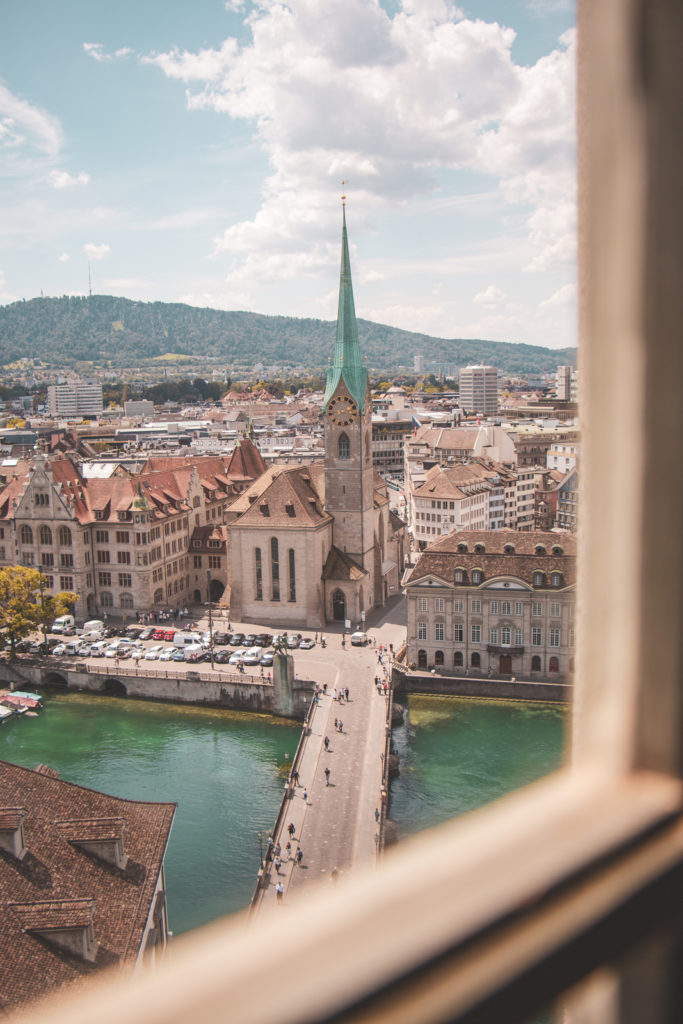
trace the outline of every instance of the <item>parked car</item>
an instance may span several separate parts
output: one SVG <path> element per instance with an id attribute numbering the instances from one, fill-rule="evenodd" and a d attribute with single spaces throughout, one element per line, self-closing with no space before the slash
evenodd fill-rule
<path id="1" fill-rule="evenodd" d="M 183 662 L 186 660 L 184 648 L 180 647 L 178 648 L 174 648 L 172 653 L 171 660 L 175 662 Z"/>
<path id="2" fill-rule="evenodd" d="M 229 634 L 226 632 L 214 632 L 214 646 L 224 646 L 229 644 Z"/>
<path id="3" fill-rule="evenodd" d="M 243 657 L 246 651 L 242 648 L 233 652 L 229 659 L 229 664 L 236 665 L 241 665 Z"/>
<path id="4" fill-rule="evenodd" d="M 245 652 L 242 660 L 244 665 L 258 665 L 262 656 L 262 652 L 260 647 L 255 646 Z"/>
<path id="5" fill-rule="evenodd" d="M 170 661 L 173 657 L 174 653 L 178 650 L 182 651 L 182 648 L 166 648 L 160 653 L 158 661 Z"/>
<path id="6" fill-rule="evenodd" d="M 361 631 L 358 631 L 351 634 L 350 643 L 355 646 L 362 646 L 366 645 L 369 641 L 369 637 L 366 633 Z"/>
<path id="7" fill-rule="evenodd" d="M 257 639 L 260 646 L 266 648 L 272 644 L 273 640 L 273 636 L 268 633 L 262 633 L 257 635 Z"/>
<path id="8" fill-rule="evenodd" d="M 250 648 L 254 646 L 257 638 L 256 634 L 251 634 L 245 635 L 244 639 L 243 644 L 246 648 Z"/>
<path id="9" fill-rule="evenodd" d="M 131 659 L 138 661 L 144 658 L 145 652 L 144 648 L 140 647 L 136 647 L 131 650 L 130 655 Z"/>
<path id="10" fill-rule="evenodd" d="M 91 652 L 91 646 L 86 643 L 82 643 L 79 647 L 77 651 L 77 655 L 81 657 L 86 657 L 90 656 Z"/>
<path id="11" fill-rule="evenodd" d="M 244 633 L 235 633 L 230 636 L 229 641 L 229 645 L 238 647 L 243 645 L 244 641 Z"/>
<path id="12" fill-rule="evenodd" d="M 295 649 L 299 647 L 302 638 L 301 634 L 294 634 L 287 637 L 286 644 L 289 649 Z"/>
<path id="13" fill-rule="evenodd" d="M 52 652 L 53 655 L 65 655 L 65 649 L 66 645 L 62 642 L 63 643 L 58 643 L 53 647 Z"/>
<path id="14" fill-rule="evenodd" d="M 155 628 L 151 636 L 151 639 L 156 640 L 164 640 L 165 638 L 166 630 L 161 628 Z"/>
<path id="15" fill-rule="evenodd" d="M 263 652 L 260 660 L 260 664 L 265 667 L 270 667 L 273 663 L 274 651 L 268 650 Z"/>
<path id="16" fill-rule="evenodd" d="M 160 655 L 165 649 L 163 645 L 156 645 L 148 649 L 147 649 L 144 655 L 145 660 L 154 660 L 158 659 Z"/>
<path id="17" fill-rule="evenodd" d="M 305 638 L 300 641 L 299 648 L 307 650 L 315 647 L 315 641 L 311 638 Z"/>
<path id="18" fill-rule="evenodd" d="M 104 657 L 110 659 L 116 658 L 119 654 L 118 647 L 114 646 L 110 646 L 105 649 L 104 653 Z"/>
<path id="19" fill-rule="evenodd" d="M 49 653 L 49 645 L 42 641 L 34 641 L 29 644 L 28 653 L 35 655 L 44 655 Z"/>
<path id="20" fill-rule="evenodd" d="M 55 619 L 52 626 L 51 632 L 55 634 L 64 634 L 66 629 L 75 626 L 75 618 L 71 615 L 62 615 Z"/>
<path id="21" fill-rule="evenodd" d="M 228 650 L 220 650 L 214 654 L 214 661 L 219 664 L 224 664 L 228 663 L 231 656 L 232 656 L 232 652 Z"/>

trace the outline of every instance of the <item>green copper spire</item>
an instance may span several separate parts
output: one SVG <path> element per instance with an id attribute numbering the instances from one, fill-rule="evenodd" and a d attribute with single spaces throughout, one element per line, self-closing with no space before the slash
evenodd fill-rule
<path id="1" fill-rule="evenodd" d="M 342 378 L 361 413 L 364 407 L 367 385 L 367 370 L 362 366 L 360 352 L 353 294 L 345 213 L 345 204 L 343 207 L 342 251 L 336 340 L 333 365 L 328 369 L 323 405 L 324 410 Z"/>

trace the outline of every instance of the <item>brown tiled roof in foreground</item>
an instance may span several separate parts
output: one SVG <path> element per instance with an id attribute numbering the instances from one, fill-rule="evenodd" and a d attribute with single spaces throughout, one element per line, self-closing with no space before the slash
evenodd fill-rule
<path id="1" fill-rule="evenodd" d="M 24 807 L 23 834 L 26 853 L 20 862 L 8 852 L 0 850 L 0 1006 L 12 1009 L 57 987 L 80 982 L 92 970 L 109 963 L 134 961 L 138 954 L 168 840 L 176 804 L 129 801 L 70 783 L 48 774 L 0 761 L 0 791 L 6 809 Z M 90 923 L 90 913 L 98 952 L 93 965 L 44 940 L 50 930 L 81 927 Z M 122 871 L 71 844 L 69 838 L 98 838 L 102 833 L 119 835 L 122 828 L 128 864 Z"/>

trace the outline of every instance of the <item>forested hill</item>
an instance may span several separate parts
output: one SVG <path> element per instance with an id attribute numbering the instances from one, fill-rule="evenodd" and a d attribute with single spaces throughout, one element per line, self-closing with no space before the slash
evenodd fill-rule
<path id="1" fill-rule="evenodd" d="M 225 311 L 159 302 L 144 303 L 102 294 L 88 297 L 37 298 L 0 307 L 0 366 L 28 357 L 62 368 L 84 362 L 113 367 L 131 367 L 165 355 L 213 357 L 230 366 L 250 366 L 259 361 L 266 366 L 315 368 L 326 366 L 334 348 L 335 323 L 328 321 Z M 394 370 L 403 365 L 412 371 L 414 355 L 422 351 L 426 362 L 435 360 L 457 366 L 478 362 L 489 363 L 508 373 L 532 373 L 555 369 L 559 364 L 574 363 L 576 349 L 551 349 L 528 345 L 466 339 L 439 339 L 359 319 L 360 344 L 370 369 Z"/>

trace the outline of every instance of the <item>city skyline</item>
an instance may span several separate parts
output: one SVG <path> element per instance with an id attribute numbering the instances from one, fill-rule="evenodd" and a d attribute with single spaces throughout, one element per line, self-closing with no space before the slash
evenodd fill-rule
<path id="1" fill-rule="evenodd" d="M 125 0 L 115 10 L 74 0 L 59 8 L 40 0 L 30 0 L 7 11 L 0 84 L 0 140 L 4 193 L 0 255 L 0 303 L 39 295 L 86 294 L 90 267 L 93 292 L 275 314 L 333 319 L 336 311 L 339 197 L 345 186 L 358 314 L 365 318 L 443 337 L 475 337 L 560 347 L 576 343 L 573 83 L 574 5 L 555 0 L 482 1 L 459 7 L 440 0 L 358 0 L 341 6 L 329 0 L 292 0 L 288 3 L 205 0 L 194 6 L 150 0 L 141 24 L 138 7 Z"/>

